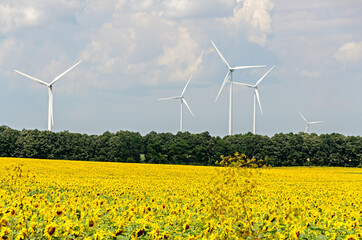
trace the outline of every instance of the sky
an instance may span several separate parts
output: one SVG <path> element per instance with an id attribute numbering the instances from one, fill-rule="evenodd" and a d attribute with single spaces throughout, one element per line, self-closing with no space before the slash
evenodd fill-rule
<path id="1" fill-rule="evenodd" d="M 180 117 L 180 100 L 158 101 L 159 98 L 179 96 L 188 79 L 193 75 L 184 96 L 196 117 L 194 117 L 184 108 L 183 129 L 192 133 L 208 132 L 212 135 L 222 137 L 228 134 L 228 118 L 229 84 L 226 85 L 216 103 L 215 99 L 228 70 L 211 44 L 211 39 L 231 66 L 267 65 L 263 68 L 236 70 L 233 75 L 233 81 L 254 84 L 272 66 L 277 65 L 258 86 L 263 112 L 256 112 L 256 133 L 271 136 L 277 133 L 302 132 L 306 124 L 297 112 L 301 112 L 309 121 L 325 121 L 310 127 L 310 131 L 318 134 L 339 133 L 346 135 L 362 135 L 362 2 L 358 0 L 309 0 L 301 1 L 279 0 L 55 0 L 1 0 L 0 5 L 0 124 L 16 129 L 32 129 L 47 130 L 48 119 L 48 92 L 46 87 L 15 73 L 16 69 L 48 83 L 81 59 L 82 63 L 54 84 L 54 132 L 66 131 L 91 134 L 101 134 L 106 131 L 114 132 L 124 130 L 139 132 L 144 135 L 152 131 L 178 133 Z M 249 88 L 233 85 L 233 134 L 252 132 L 253 112 L 253 91 Z"/>

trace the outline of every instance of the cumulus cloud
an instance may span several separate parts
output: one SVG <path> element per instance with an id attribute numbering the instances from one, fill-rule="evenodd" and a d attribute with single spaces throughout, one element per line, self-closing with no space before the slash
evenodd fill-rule
<path id="1" fill-rule="evenodd" d="M 84 14 L 89 15 L 93 15 L 105 14 L 109 13 L 109 11 L 114 9 L 114 6 L 120 1 L 116 0 L 98 0 L 94 1 L 87 1 L 85 5 L 84 6 Z"/>
<path id="2" fill-rule="evenodd" d="M 356 62 L 362 59 L 362 41 L 358 42 L 351 41 L 353 42 L 349 42 L 340 47 L 338 51 L 334 54 L 334 58 L 338 61 L 343 62 Z"/>
<path id="3" fill-rule="evenodd" d="M 186 74 L 189 75 L 196 72 L 199 68 L 202 62 L 202 53 L 200 54 L 198 43 L 191 37 L 187 29 L 179 26 L 178 33 L 179 37 L 178 37 L 174 46 L 165 46 L 163 50 L 163 54 L 156 59 L 155 58 L 155 63 L 161 66 L 165 66 L 171 70 L 170 73 L 169 78 L 176 79 L 182 79 L 186 77 Z M 158 82 L 155 79 L 154 82 Z"/>
<path id="4" fill-rule="evenodd" d="M 228 26 L 231 26 L 231 29 L 239 30 L 239 31 L 245 28 L 247 29 L 247 37 L 249 42 L 256 43 L 262 45 L 266 43 L 267 38 L 267 34 L 272 33 L 272 19 L 270 13 L 274 6 L 274 4 L 269 0 L 237 0 L 237 4 L 234 9 L 234 13 L 232 17 L 226 19 L 225 22 Z"/>
<path id="5" fill-rule="evenodd" d="M 224 17 L 228 16 L 232 14 L 232 9 L 235 3 L 235 0 L 200 0 L 196 1 L 190 0 L 172 0 L 168 1 L 163 1 L 162 4 L 164 14 L 169 17 L 182 18 L 188 17 L 187 18 L 193 17 L 197 18 L 204 17 Z"/>
<path id="6" fill-rule="evenodd" d="M 102 73 L 109 74 L 118 74 L 123 81 L 117 81 L 124 86 L 136 82 L 145 85 L 153 85 L 159 82 L 173 82 L 183 80 L 201 67 L 203 53 L 197 40 L 193 38 L 188 28 L 178 23 L 164 17 L 158 15 L 157 12 L 148 12 L 142 11 L 130 13 L 127 9 L 131 7 L 121 3 L 113 16 L 112 21 L 106 23 L 91 36 L 92 41 L 87 45 L 80 55 L 82 59 L 90 62 L 96 66 L 96 70 Z"/>
<path id="7" fill-rule="evenodd" d="M 87 35 L 89 41 L 80 54 L 80 58 L 93 64 L 94 76 L 107 74 L 110 78 L 105 77 L 102 81 L 94 79 L 94 84 L 107 86 L 107 81 L 115 81 L 109 76 L 117 76 L 116 87 L 123 88 L 131 84 L 156 85 L 161 82 L 173 82 L 184 81 L 190 75 L 202 71 L 204 65 L 203 61 L 210 48 L 209 37 L 213 27 L 221 28 L 225 25 L 230 26 L 232 32 L 236 29 L 236 35 L 247 35 L 249 41 L 263 45 L 267 39 L 267 34 L 272 32 L 270 10 L 274 7 L 270 0 L 242 1 L 229 0 L 225 1 L 217 0 L 210 1 L 204 0 L 197 1 L 183 0 L 174 1 L 146 0 L 123 0 L 114 5 L 111 19 L 101 25 L 93 32 Z M 95 3 L 88 3 L 85 8 L 87 15 L 90 10 L 94 15 L 97 10 Z M 108 4 L 113 0 L 107 0 Z"/>
<path id="8" fill-rule="evenodd" d="M 34 27 L 39 26 L 44 28 L 42 30 L 51 29 L 55 26 L 59 27 L 59 24 L 67 24 L 67 22 L 76 23 L 77 15 L 82 15 L 78 12 L 90 12 L 92 9 L 87 8 L 89 3 L 77 0 L 70 1 L 64 0 L 55 0 L 51 1 L 43 0 L 33 0 L 35 1 L 19 0 L 15 1 L 11 0 L 2 0 L 0 4 L 0 32 L 7 33 L 28 27 Z M 98 12 L 102 11 L 102 7 L 98 7 Z M 103 3 L 108 7 L 110 5 Z"/>
<path id="9" fill-rule="evenodd" d="M 6 3 L 0 3 L 0 31 L 4 33 L 6 33 L 14 29 L 26 26 L 36 25 L 39 21 L 42 15 L 42 12 L 35 8 L 30 6 L 17 6 L 16 4 L 12 4 L 8 3 L 4 2 Z"/>
<path id="10" fill-rule="evenodd" d="M 129 0 L 79 1 L 55 0 L 50 2 L 45 0 L 37 0 L 30 3 L 24 0 L 19 0 L 21 3 L 11 5 L 12 0 L 5 0 L 7 4 L 0 4 L 0 9 L 6 9 L 7 14 L 0 14 L 0 20 L 8 21 L 0 31 L 7 31 L 21 27 L 21 24 L 31 24 L 41 26 L 33 36 L 44 36 L 40 38 L 41 43 L 30 50 L 30 46 L 26 46 L 29 52 L 38 52 L 49 48 L 53 49 L 58 48 L 59 43 L 51 39 L 62 39 L 70 44 L 82 41 L 82 49 L 78 50 L 78 57 L 92 65 L 93 81 L 95 85 L 106 85 L 116 77 L 122 84 L 129 83 L 138 83 L 146 85 L 154 85 L 162 81 L 172 82 L 182 81 L 190 75 L 202 69 L 204 55 L 209 51 L 209 37 L 212 27 L 216 25 L 220 27 L 224 24 L 219 19 L 229 19 L 239 30 L 239 34 L 245 32 L 238 22 L 240 20 L 244 26 L 248 26 L 248 37 L 251 42 L 257 42 L 261 44 L 266 41 L 266 33 L 271 31 L 270 22 L 265 21 L 269 14 L 262 11 L 268 11 L 273 7 L 268 0 L 257 0 L 257 5 L 249 0 L 244 2 L 232 0 L 202 0 L 198 1 L 184 0 L 172 0 L 168 1 L 156 0 Z M 33 9 L 33 15 L 29 14 L 28 18 L 24 17 L 27 9 Z M 77 58 L 73 56 L 64 56 L 62 60 Z M 95 79 L 101 75 L 105 76 L 102 81 Z M 14 16 L 19 16 L 17 21 L 10 21 Z M 68 34 L 74 39 L 64 38 Z M 35 42 L 39 42 L 39 40 L 29 36 Z M 204 18 L 209 19 L 205 25 Z M 204 45 L 207 40 L 208 45 Z M 80 28 L 84 29 L 78 32 Z"/>

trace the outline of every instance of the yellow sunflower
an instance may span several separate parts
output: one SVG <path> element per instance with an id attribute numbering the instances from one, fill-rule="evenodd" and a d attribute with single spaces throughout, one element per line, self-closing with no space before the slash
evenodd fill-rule
<path id="1" fill-rule="evenodd" d="M 48 224 L 45 228 L 44 234 L 47 238 L 51 238 L 52 236 L 56 236 L 56 231 L 58 226 L 54 223 L 50 223 L 52 224 Z"/>

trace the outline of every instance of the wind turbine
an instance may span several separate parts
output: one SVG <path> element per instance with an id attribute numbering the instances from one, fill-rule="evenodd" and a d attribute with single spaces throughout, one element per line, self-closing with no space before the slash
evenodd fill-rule
<path id="1" fill-rule="evenodd" d="M 266 76 L 275 66 L 275 65 L 267 71 L 256 83 L 255 85 L 248 84 L 244 83 L 234 82 L 236 84 L 248 87 L 254 89 L 254 105 L 253 122 L 253 133 L 255 136 L 256 130 L 256 101 L 257 101 L 260 108 L 261 114 L 263 114 L 262 108 L 258 91 L 258 86 L 260 83 Z"/>
<path id="2" fill-rule="evenodd" d="M 20 74 L 37 82 L 48 87 L 49 100 L 48 111 L 48 131 L 52 131 L 53 121 L 53 97 L 52 90 L 53 84 L 70 71 L 79 64 L 82 62 L 80 61 L 78 62 L 70 68 L 56 77 L 49 83 L 47 83 L 43 81 L 31 76 L 21 72 L 17 70 L 14 70 L 15 72 Z"/>
<path id="3" fill-rule="evenodd" d="M 324 121 L 315 121 L 311 122 L 307 121 L 305 117 L 299 112 L 300 115 L 306 123 L 306 127 L 305 128 L 304 133 L 307 133 L 309 129 L 309 125 L 318 123 L 322 123 Z"/>
<path id="4" fill-rule="evenodd" d="M 228 71 L 225 78 L 223 82 L 216 98 L 215 101 L 216 102 L 219 96 L 225 85 L 228 81 L 228 80 L 230 76 L 230 81 L 229 79 L 230 84 L 229 103 L 229 137 L 232 133 L 232 96 L 233 80 L 232 75 L 235 70 L 245 69 L 250 68 L 264 67 L 266 65 L 250 66 L 243 66 L 231 67 L 226 60 L 222 55 L 216 46 L 213 41 L 211 41 L 216 51 L 220 57 L 221 59 L 228 69 Z"/>
<path id="5" fill-rule="evenodd" d="M 184 103 L 192 115 L 193 117 L 194 115 L 192 111 L 184 98 L 184 94 L 189 83 L 192 77 L 191 75 L 183 90 L 180 96 L 164 98 L 158 99 L 159 100 L 179 99 L 180 99 L 181 104 L 180 111 L 180 130 L 182 133 L 183 129 L 183 105 Z"/>

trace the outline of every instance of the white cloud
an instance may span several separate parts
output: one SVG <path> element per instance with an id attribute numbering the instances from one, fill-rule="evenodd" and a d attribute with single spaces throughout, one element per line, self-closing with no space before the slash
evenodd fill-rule
<path id="1" fill-rule="evenodd" d="M 237 4 L 234 9 L 234 13 L 232 17 L 226 19 L 225 22 L 226 25 L 231 27 L 231 31 L 236 30 L 243 31 L 246 27 L 246 31 L 247 37 L 249 42 L 256 43 L 262 45 L 266 44 L 267 38 L 267 34 L 272 33 L 272 19 L 270 13 L 274 6 L 274 4 L 269 0 L 237 0 Z"/>
<path id="2" fill-rule="evenodd" d="M 172 47 L 165 45 L 163 50 L 163 54 L 156 59 L 156 63 L 161 66 L 166 66 L 170 72 L 168 78 L 175 79 L 183 79 L 199 70 L 200 66 L 202 63 L 202 52 L 200 52 L 199 46 L 197 42 L 191 37 L 187 29 L 179 26 L 178 35 L 179 35 L 173 42 L 176 42 L 176 46 L 174 43 Z M 152 82 L 158 82 L 155 78 Z"/>
<path id="3" fill-rule="evenodd" d="M 93 15 L 104 14 L 108 14 L 109 10 L 113 9 L 115 5 L 120 1 L 117 0 L 95 0 L 91 1 L 87 1 L 87 2 L 84 7 L 84 13 L 87 15 Z"/>
<path id="4" fill-rule="evenodd" d="M 52 29 L 56 26 L 59 27 L 59 24 L 67 24 L 67 22 L 75 23 L 76 21 L 77 14 L 84 12 L 88 13 L 93 10 L 89 6 L 90 4 L 83 1 L 75 0 L 70 1 L 66 0 L 54 0 L 50 1 L 44 0 L 35 0 L 31 1 L 23 0 L 19 0 L 15 1 L 11 0 L 3 0 L 0 4 L 0 32 L 7 33 L 23 28 L 30 27 L 41 26 L 43 31 Z M 98 12 L 101 12 L 104 8 L 98 7 Z M 108 3 L 107 7 L 109 7 Z"/>
<path id="5" fill-rule="evenodd" d="M 170 0 L 163 2 L 163 10 L 165 15 L 170 17 L 181 18 L 188 18 L 192 17 L 197 18 L 206 17 L 210 18 L 215 17 L 226 17 L 232 14 L 232 8 L 235 4 L 235 0 L 200 0 L 196 1 L 192 0 Z"/>
<path id="6" fill-rule="evenodd" d="M 134 11 L 145 11 L 154 8 L 155 6 L 156 5 L 154 0 L 132 0 L 128 1 L 120 1 L 121 4 L 125 7 Z"/>
<path id="7" fill-rule="evenodd" d="M 124 80 L 117 82 L 124 87 L 130 84 L 154 85 L 161 81 L 168 82 L 182 81 L 199 69 L 202 62 L 202 57 L 203 53 L 197 40 L 192 35 L 187 28 L 178 23 L 164 17 L 158 15 L 154 12 L 142 12 L 130 13 L 124 9 L 129 6 L 121 4 L 113 15 L 112 21 L 105 24 L 92 35 L 88 37 L 93 40 L 87 45 L 80 55 L 82 59 L 90 62 L 97 67 L 93 70 L 106 74 L 115 74 Z"/>
<path id="8" fill-rule="evenodd" d="M 18 55 L 23 47 L 24 46 L 15 40 L 17 39 L 12 38 L 8 38 L 1 42 L 0 43 L 0 64 L 4 62 L 4 61 L 8 59 L 7 56 L 12 55 Z"/>
<path id="9" fill-rule="evenodd" d="M 351 41 L 353 42 L 349 42 L 340 47 L 338 51 L 334 54 L 334 58 L 338 61 L 343 62 L 356 62 L 362 59 L 362 41 L 358 42 Z"/>
<path id="10" fill-rule="evenodd" d="M 0 3 L 0 32 L 6 33 L 14 29 L 19 28 L 25 26 L 30 26 L 38 24 L 42 14 L 39 10 L 33 7 L 27 6 L 19 6 L 8 3 Z"/>
<path id="11" fill-rule="evenodd" d="M 95 66 L 94 70 L 102 74 L 116 74 L 120 79 L 123 86 L 136 83 L 144 85 L 155 85 L 161 82 L 172 82 L 183 81 L 190 75 L 203 70 L 203 58 L 210 48 L 210 34 L 213 28 L 222 28 L 225 24 L 230 27 L 233 32 L 236 27 L 236 35 L 247 35 L 250 42 L 264 44 L 267 39 L 267 34 L 272 32 L 270 12 L 274 5 L 268 0 L 257 0 L 256 2 L 248 0 L 244 2 L 232 0 L 224 1 L 219 0 L 209 1 L 204 0 L 198 1 L 181 0 L 177 1 L 142 0 L 138 1 L 131 0 L 127 1 L 119 1 L 112 15 L 112 19 L 102 25 L 90 35 L 86 36 L 90 41 L 80 55 L 85 60 L 92 62 Z M 95 9 L 88 5 L 86 9 Z"/>

